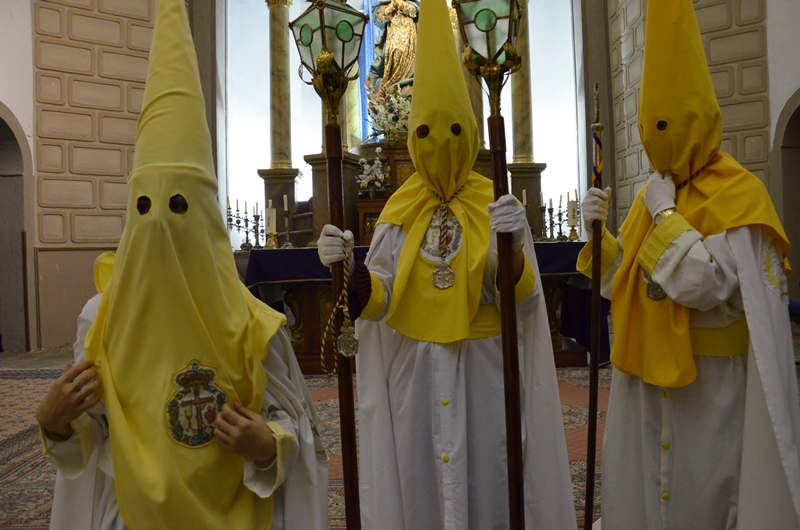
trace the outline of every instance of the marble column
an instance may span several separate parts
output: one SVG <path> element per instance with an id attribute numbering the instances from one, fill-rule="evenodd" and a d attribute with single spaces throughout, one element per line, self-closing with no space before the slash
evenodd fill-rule
<path id="1" fill-rule="evenodd" d="M 269 7 L 270 23 L 270 96 L 271 116 L 270 120 L 271 136 L 271 160 L 270 167 L 275 169 L 292 168 L 291 141 L 291 115 L 289 69 L 289 10 L 292 0 L 266 0 Z"/>
<path id="2" fill-rule="evenodd" d="M 344 99 L 345 103 L 346 122 L 343 131 L 343 141 L 346 145 L 348 150 L 352 151 L 356 147 L 360 145 L 362 141 L 361 125 L 362 121 L 360 110 L 360 78 L 350 82 L 347 88 Z"/>
<path id="3" fill-rule="evenodd" d="M 534 162 L 532 120 L 530 51 L 527 9 L 527 2 L 523 2 L 522 11 L 523 20 L 521 22 L 516 42 L 517 51 L 522 59 L 522 65 L 519 71 L 511 75 L 511 84 L 513 151 L 513 163 L 528 164 Z"/>
<path id="4" fill-rule="evenodd" d="M 480 147 L 485 149 L 485 139 L 484 128 L 485 122 L 483 104 L 483 98 L 482 81 L 476 76 L 471 74 L 464 65 L 462 60 L 461 66 L 466 82 L 469 97 L 476 120 L 477 124 L 480 141 Z M 456 44 L 459 51 L 459 57 L 463 51 L 464 45 L 460 31 L 457 27 L 455 30 Z"/>

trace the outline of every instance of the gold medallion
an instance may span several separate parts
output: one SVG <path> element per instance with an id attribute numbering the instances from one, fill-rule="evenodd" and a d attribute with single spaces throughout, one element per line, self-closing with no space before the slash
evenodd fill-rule
<path id="1" fill-rule="evenodd" d="M 455 276 L 454 272 L 450 266 L 450 264 L 443 258 L 438 262 L 437 267 L 432 276 L 434 286 L 442 290 L 450 288 L 455 284 Z"/>

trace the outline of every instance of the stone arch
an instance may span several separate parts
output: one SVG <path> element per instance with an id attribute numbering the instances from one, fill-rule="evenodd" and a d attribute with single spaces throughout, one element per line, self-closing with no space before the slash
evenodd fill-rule
<path id="1" fill-rule="evenodd" d="M 782 110 L 777 122 L 770 161 L 770 191 L 788 237 L 793 246 L 789 259 L 795 270 L 800 269 L 800 208 L 796 207 L 800 204 L 800 88 L 789 99 Z M 789 278 L 790 298 L 800 299 L 800 285 L 796 276 L 792 274 Z"/>
<path id="2" fill-rule="evenodd" d="M 0 298 L 0 334 L 3 351 L 27 351 L 31 349 L 31 329 L 35 311 L 31 311 L 29 302 L 33 297 L 27 279 L 33 277 L 33 213 L 32 160 L 31 149 L 22 127 L 9 108 L 0 101 L 0 249 L 0 290 L 3 294 Z"/>

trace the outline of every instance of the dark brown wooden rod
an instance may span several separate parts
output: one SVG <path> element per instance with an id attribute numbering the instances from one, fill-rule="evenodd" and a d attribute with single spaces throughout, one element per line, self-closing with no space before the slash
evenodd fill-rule
<path id="1" fill-rule="evenodd" d="M 341 435 L 346 524 L 348 530 L 360 530 L 360 505 L 358 479 L 358 467 L 355 424 L 352 359 L 339 355 L 338 360 L 338 384 L 341 430 Z M 330 223 L 344 231 L 342 167 L 342 152 L 341 129 L 338 123 L 328 123 L 325 127 L 326 160 L 328 179 L 328 199 Z M 334 303 L 342 290 L 344 282 L 342 261 L 332 265 Z M 338 337 L 342 323 L 342 313 L 339 311 L 335 326 L 335 332 Z"/>
<path id="2" fill-rule="evenodd" d="M 519 360 L 518 355 L 515 285 L 513 270 L 512 233 L 497 233 L 498 272 L 501 312 L 505 406 L 507 448 L 510 530 L 525 530 L 524 504 L 524 475 L 522 454 Z M 495 201 L 508 193 L 508 179 L 504 119 L 500 114 L 488 117 L 490 145 L 492 159 Z"/>

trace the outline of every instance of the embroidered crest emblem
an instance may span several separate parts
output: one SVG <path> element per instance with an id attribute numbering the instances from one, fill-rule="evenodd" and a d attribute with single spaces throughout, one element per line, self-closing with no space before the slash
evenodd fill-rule
<path id="1" fill-rule="evenodd" d="M 781 299 L 784 304 L 789 304 L 788 284 L 784 264 L 784 258 L 780 249 L 776 241 L 772 241 L 770 244 L 762 247 L 762 277 L 764 282 L 770 291 Z"/>
<path id="2" fill-rule="evenodd" d="M 193 358 L 186 366 L 173 375 L 173 383 L 177 388 L 168 401 L 166 407 L 166 420 L 168 432 L 177 443 L 192 448 L 203 446 L 213 442 L 213 423 L 227 399 L 226 395 L 221 388 L 214 383 L 217 376 L 217 371 L 214 367 L 203 365 Z"/>

